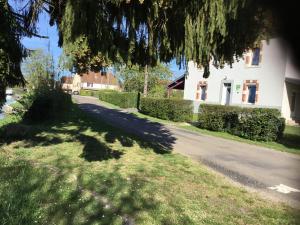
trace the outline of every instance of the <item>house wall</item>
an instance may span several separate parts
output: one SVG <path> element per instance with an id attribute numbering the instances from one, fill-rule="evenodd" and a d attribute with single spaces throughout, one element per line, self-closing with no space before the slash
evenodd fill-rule
<path id="1" fill-rule="evenodd" d="M 296 122 L 300 123 L 300 83 L 298 84 L 293 83 L 285 82 L 284 86 L 283 97 L 282 108 L 281 112 L 283 117 L 286 118 L 287 123 L 293 124 Z M 294 111 L 291 110 L 293 98 L 293 94 L 295 94 Z"/>
<path id="2" fill-rule="evenodd" d="M 81 88 L 81 76 L 77 74 L 75 74 L 75 77 L 74 75 L 72 86 L 73 84 L 72 91 L 73 92 L 77 92 L 75 91 L 79 92 Z"/>
<path id="3" fill-rule="evenodd" d="M 296 68 L 293 64 L 291 57 L 287 57 L 286 69 L 285 73 L 285 77 L 289 79 L 293 79 L 300 80 L 300 72 L 299 70 L 300 68 Z"/>
<path id="4" fill-rule="evenodd" d="M 73 85 L 71 84 L 63 83 L 61 87 L 63 90 L 72 90 Z"/>
<path id="5" fill-rule="evenodd" d="M 222 88 L 224 82 L 229 82 L 232 84 L 230 105 L 250 106 L 259 107 L 269 107 L 281 109 L 283 94 L 286 65 L 286 51 L 281 46 L 281 39 L 271 39 L 267 45 L 266 41 L 262 41 L 262 56 L 260 66 L 250 67 L 246 66 L 246 63 L 244 59 L 234 63 L 231 68 L 227 65 L 222 69 L 218 69 L 211 65 L 210 68 L 210 76 L 207 80 L 203 78 L 203 70 L 197 68 L 193 62 L 188 62 L 188 74 L 185 81 L 184 99 L 196 101 L 198 105 L 201 100 L 196 100 L 197 84 L 201 81 L 207 81 L 207 97 L 205 101 L 208 103 L 221 104 Z M 243 85 L 247 80 L 252 81 L 257 81 L 259 84 L 257 95 L 257 101 L 254 105 L 246 103 L 243 103 L 242 99 L 243 89 Z M 241 89 L 237 89 L 238 85 Z"/>
<path id="6" fill-rule="evenodd" d="M 81 83 L 81 87 L 84 89 L 99 90 L 104 89 L 108 89 L 117 90 L 120 88 L 116 85 L 112 85 L 100 84 L 93 83 L 93 87 L 87 85 L 87 83 Z"/>

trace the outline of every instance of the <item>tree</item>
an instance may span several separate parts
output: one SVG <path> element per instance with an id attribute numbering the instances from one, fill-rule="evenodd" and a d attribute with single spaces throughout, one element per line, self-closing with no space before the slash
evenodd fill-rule
<path id="1" fill-rule="evenodd" d="M 104 68 L 109 66 L 111 64 L 110 60 L 99 52 L 95 55 L 92 55 L 92 52 L 87 42 L 87 38 L 84 36 L 79 36 L 75 41 L 64 46 L 64 50 L 63 54 L 65 57 L 65 67 L 71 71 L 76 71 L 74 72 L 82 73 L 86 72 L 90 70 L 98 71 Z"/>
<path id="2" fill-rule="evenodd" d="M 129 65 L 137 65 L 143 67 L 156 65 L 158 61 L 163 62 L 170 62 L 173 58 L 177 58 L 177 63 L 184 66 L 191 59 L 199 66 L 204 66 L 204 77 L 209 76 L 209 63 L 211 59 L 216 67 L 221 67 L 226 63 L 232 64 L 234 60 L 242 56 L 245 50 L 252 47 L 263 38 L 267 38 L 273 32 L 273 28 L 279 26 L 282 33 L 288 30 L 289 39 L 299 51 L 299 40 L 292 34 L 297 26 L 288 26 L 297 23 L 298 19 L 290 20 L 287 13 L 277 13 L 283 22 L 279 24 L 270 11 L 280 11 L 281 5 L 285 5 L 283 9 L 292 8 L 295 16 L 297 8 L 294 4 L 273 4 L 274 1 L 267 0 L 263 1 L 253 0 L 161 0 L 107 0 L 103 1 L 95 0 L 28 0 L 21 15 L 9 9 L 5 9 L 13 18 L 20 26 L 26 35 L 34 35 L 35 25 L 39 12 L 45 10 L 51 15 L 50 25 L 57 24 L 59 31 L 59 45 L 65 48 L 75 42 L 82 37 L 86 38 L 86 43 L 89 50 L 88 57 L 79 57 L 78 60 L 84 60 L 84 65 L 89 65 L 89 61 L 95 57 L 92 67 L 99 68 L 103 62 L 103 58 Z M 13 34 L 19 39 L 11 29 L 5 30 Z M 1 0 L 1 2 L 7 5 L 7 1 Z M 25 3 L 27 0 L 18 0 Z M 15 23 L 9 22 L 10 26 Z"/>
<path id="3" fill-rule="evenodd" d="M 12 10 L 5 0 L 0 0 L 0 31 L 1 29 L 0 36 L 0 107 L 4 103 L 5 99 L 5 91 L 7 86 L 12 86 L 22 84 L 24 84 L 24 82 L 20 68 L 20 64 L 23 56 L 26 54 L 19 40 L 18 35 L 22 34 L 22 31 L 18 24 L 17 20 L 12 16 Z"/>
<path id="4" fill-rule="evenodd" d="M 58 24 L 60 35 L 60 44 L 64 46 L 74 42 L 79 37 L 84 36 L 93 56 L 100 53 L 113 61 L 120 61 L 130 65 L 138 65 L 142 67 L 155 66 L 158 61 L 167 62 L 175 58 L 179 64 L 185 65 L 187 61 L 192 60 L 205 68 L 204 77 L 209 76 L 209 63 L 212 59 L 216 67 L 221 67 L 226 63 L 232 64 L 235 58 L 241 57 L 246 48 L 254 47 L 255 43 L 269 34 L 269 23 L 266 23 L 267 11 L 259 1 L 253 0 L 234 0 L 230 1 L 218 0 L 176 0 L 172 1 L 166 0 L 112 0 L 104 1 L 68 0 L 62 1 L 52 0 L 54 6 L 51 16 L 51 22 Z"/>
<path id="5" fill-rule="evenodd" d="M 26 59 L 23 64 L 23 72 L 27 83 L 27 87 L 31 90 L 40 89 L 45 87 L 52 88 L 54 83 L 54 77 L 55 75 L 53 58 L 50 54 L 46 54 L 43 50 L 34 50 L 36 51 L 32 51 L 30 55 Z"/>
<path id="6" fill-rule="evenodd" d="M 0 69 L 0 106 L 4 103 L 5 99 L 5 91 L 8 86 L 24 85 L 24 79 L 21 70 L 21 64 L 22 60 L 26 55 L 26 51 L 21 43 L 20 39 L 25 36 L 29 37 L 33 36 L 44 37 L 37 34 L 35 25 L 39 14 L 44 4 L 44 0 L 29 1 L 23 8 L 19 10 L 14 9 L 10 4 L 8 0 L 0 0 Z M 23 0 L 19 0 L 20 2 L 24 2 Z"/>
<path id="7" fill-rule="evenodd" d="M 149 68 L 148 73 L 148 78 L 146 87 L 148 92 L 152 95 L 158 94 L 162 97 L 165 91 L 165 86 L 172 76 L 172 73 L 166 65 L 159 63 L 157 66 Z M 144 92 L 145 86 L 145 80 L 143 68 L 137 66 L 125 67 L 120 68 L 118 72 L 118 76 L 122 83 L 125 91 Z"/>

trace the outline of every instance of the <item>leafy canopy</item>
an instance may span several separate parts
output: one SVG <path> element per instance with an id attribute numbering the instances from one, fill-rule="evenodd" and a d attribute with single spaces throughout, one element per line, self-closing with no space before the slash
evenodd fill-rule
<path id="1" fill-rule="evenodd" d="M 54 76 L 55 74 L 54 67 L 54 63 L 53 59 L 51 55 L 44 52 L 44 51 L 40 49 L 38 50 L 32 51 L 30 55 L 26 59 L 23 64 L 22 68 L 27 84 L 27 88 L 28 86 L 29 90 L 40 89 L 47 86 L 49 87 L 53 87 Z"/>
<path id="2" fill-rule="evenodd" d="M 150 96 L 158 94 L 160 95 L 164 95 L 165 91 L 165 87 L 168 82 L 171 78 L 172 77 L 172 73 L 167 66 L 161 63 L 159 63 L 154 67 L 149 68 L 148 73 L 148 88 Z M 128 67 L 123 67 L 119 68 L 117 73 L 119 78 L 122 83 L 124 90 L 128 92 L 143 92 L 144 86 L 144 70 L 141 68 L 137 66 L 132 66 L 130 67 L 126 66 Z"/>
<path id="3" fill-rule="evenodd" d="M 12 14 L 12 10 L 5 0 L 0 0 L 0 62 L 0 108 L 3 103 L 5 99 L 5 91 L 7 86 L 12 86 L 23 83 L 23 79 L 20 67 L 20 64 L 25 53 L 24 49 L 20 42 L 19 37 L 22 33 L 22 30 L 17 20 Z"/>
<path id="4" fill-rule="evenodd" d="M 42 37 L 37 34 L 36 26 L 35 26 L 40 12 L 45 4 L 45 1 L 41 0 L 17 0 L 13 1 L 5 0 L 0 0 L 0 70 L 0 107 L 4 103 L 5 99 L 5 91 L 8 86 L 24 85 L 24 81 L 21 70 L 21 64 L 22 60 L 26 55 L 26 51 L 22 45 L 20 39 L 25 36 L 31 37 L 32 36 L 37 36 Z M 24 3 L 24 5 L 19 9 L 11 7 L 11 2 L 15 3 Z"/>
<path id="5" fill-rule="evenodd" d="M 150 65 L 155 66 L 158 61 L 169 62 L 175 57 L 178 64 L 185 65 L 187 61 L 192 60 L 200 66 L 205 66 L 205 76 L 209 75 L 209 63 L 212 59 L 216 67 L 222 66 L 226 63 L 231 64 L 236 57 L 240 57 L 247 48 L 251 47 L 269 32 L 269 25 L 266 21 L 266 11 L 258 0 L 147 0 L 108 0 L 104 1 L 92 0 L 52 0 L 53 9 L 51 15 L 51 23 L 57 23 L 60 34 L 60 45 L 67 46 L 75 42 L 82 36 L 86 37 L 86 42 L 94 56 L 99 54 L 115 62 L 123 62 L 129 65 L 136 64 L 141 66 Z"/>

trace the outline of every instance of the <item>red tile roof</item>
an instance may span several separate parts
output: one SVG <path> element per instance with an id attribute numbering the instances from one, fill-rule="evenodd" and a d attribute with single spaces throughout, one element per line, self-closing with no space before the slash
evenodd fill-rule
<path id="1" fill-rule="evenodd" d="M 61 79 L 61 83 L 70 84 L 74 83 L 73 82 L 73 77 L 65 76 L 64 75 Z"/>
<path id="2" fill-rule="evenodd" d="M 114 75 L 110 72 L 99 72 L 97 73 L 89 71 L 91 72 L 83 74 L 81 76 L 81 82 L 84 83 L 104 84 L 111 85 L 118 85 L 118 81 Z"/>

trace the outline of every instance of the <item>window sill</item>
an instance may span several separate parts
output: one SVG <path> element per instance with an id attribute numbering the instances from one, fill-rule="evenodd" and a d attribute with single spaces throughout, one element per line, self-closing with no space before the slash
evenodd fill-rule
<path id="1" fill-rule="evenodd" d="M 245 65 L 245 68 L 261 68 L 261 65 L 256 65 L 258 66 L 254 65 Z"/>
<path id="2" fill-rule="evenodd" d="M 251 103 L 245 102 L 242 104 L 247 105 L 256 105 L 258 103 Z"/>

